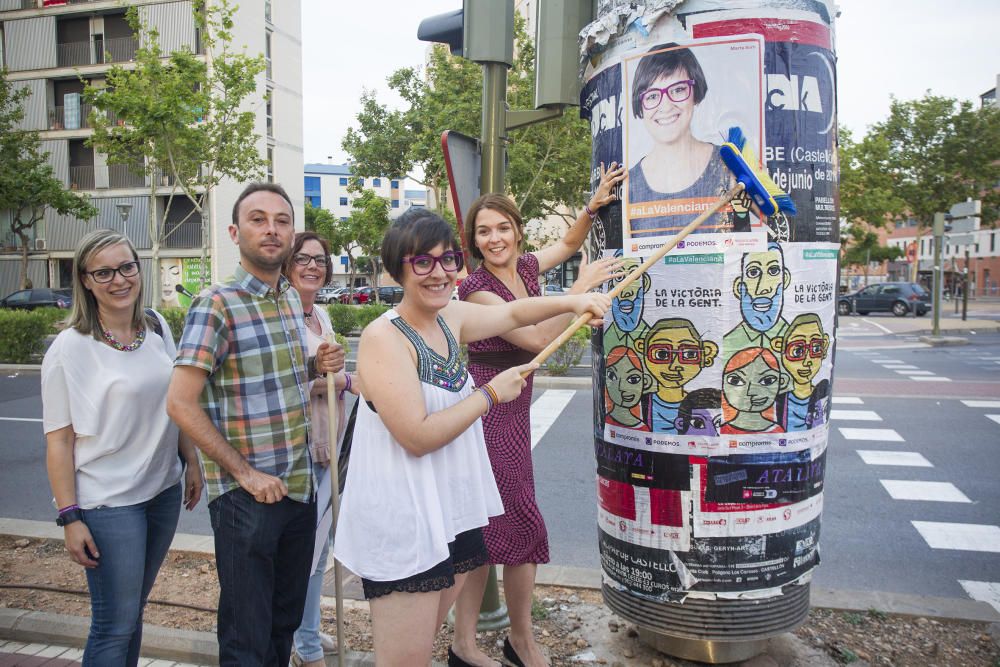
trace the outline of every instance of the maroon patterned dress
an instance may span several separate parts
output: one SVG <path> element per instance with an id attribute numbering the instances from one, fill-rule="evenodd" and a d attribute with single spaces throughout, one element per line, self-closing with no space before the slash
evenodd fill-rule
<path id="1" fill-rule="evenodd" d="M 526 387 L 515 401 L 495 406 L 483 419 L 484 436 L 493 471 L 505 510 L 503 515 L 492 517 L 483 532 L 491 563 L 504 565 L 539 564 L 549 562 L 547 530 L 536 501 L 531 453 L 530 412 L 533 376 L 528 376 Z M 467 368 L 478 386 L 484 385 L 505 368 L 529 361 L 534 355 L 499 337 L 469 343 L 470 362 Z M 475 291 L 489 291 L 510 302 L 516 298 L 503 283 L 481 265 L 460 284 L 459 295 L 462 300 Z M 518 257 L 517 271 L 530 297 L 541 295 L 538 277 L 538 260 L 529 252 Z M 475 361 L 477 357 L 490 357 L 489 364 Z"/>

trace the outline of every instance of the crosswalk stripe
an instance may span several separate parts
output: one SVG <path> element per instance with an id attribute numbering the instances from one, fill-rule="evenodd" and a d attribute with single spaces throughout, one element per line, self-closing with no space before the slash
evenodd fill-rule
<path id="1" fill-rule="evenodd" d="M 833 409 L 830 416 L 831 420 L 875 421 L 882 421 L 882 419 L 876 412 L 867 410 L 855 410 Z"/>
<path id="2" fill-rule="evenodd" d="M 7 421 L 30 422 L 42 422 L 43 420 L 39 418 L 27 418 L 5 417 L 0 417 L 0 421 Z"/>
<path id="3" fill-rule="evenodd" d="M 920 452 L 903 452 L 876 450 L 856 450 L 858 454 L 866 464 L 871 465 L 901 466 L 908 467 L 934 467 Z"/>
<path id="4" fill-rule="evenodd" d="M 935 374 L 931 371 L 921 370 L 895 370 L 898 374 L 906 376 L 931 376 Z"/>
<path id="5" fill-rule="evenodd" d="M 986 415 L 986 417 L 995 422 L 999 424 L 1000 424 L 1000 415 Z"/>
<path id="6" fill-rule="evenodd" d="M 910 379 L 916 381 L 941 382 L 951 382 L 950 378 L 938 376 L 914 376 L 909 378 Z"/>
<path id="7" fill-rule="evenodd" d="M 836 396 L 832 396 L 832 404 L 849 405 L 864 405 L 862 398 L 858 397 Z M 999 402 L 997 407 L 1000 407 L 1000 403 Z"/>
<path id="8" fill-rule="evenodd" d="M 1000 553 L 1000 526 L 992 525 L 914 521 L 910 521 L 931 548 Z"/>
<path id="9" fill-rule="evenodd" d="M 986 400 L 962 400 L 961 402 L 966 406 L 972 408 L 1000 408 L 1000 401 Z M 836 398 L 834 398 L 834 402 L 836 402 Z"/>
<path id="10" fill-rule="evenodd" d="M 908 364 L 894 364 L 890 365 L 886 364 L 887 365 L 883 365 L 884 368 L 898 371 L 909 370 L 916 370 L 919 368 L 917 366 Z"/>
<path id="11" fill-rule="evenodd" d="M 991 582 L 964 580 L 959 580 L 960 584 L 972 599 L 987 603 L 1000 613 L 1000 583 L 996 582 Z"/>
<path id="12" fill-rule="evenodd" d="M 840 427 L 838 429 L 843 437 L 848 440 L 862 440 L 888 442 L 906 442 L 894 429 L 878 428 L 854 428 Z"/>
<path id="13" fill-rule="evenodd" d="M 551 389 L 545 391 L 540 397 L 531 404 L 530 416 L 531 422 L 531 448 L 534 449 L 571 400 L 576 391 L 572 390 L 563 390 Z"/>
<path id="14" fill-rule="evenodd" d="M 889 359 L 872 359 L 873 363 L 884 364 L 901 364 L 906 362 L 901 360 Z"/>
<path id="15" fill-rule="evenodd" d="M 970 503 L 971 501 L 967 496 L 950 482 L 938 482 L 903 480 L 879 480 L 891 497 L 896 500 L 912 500 L 959 503 Z"/>

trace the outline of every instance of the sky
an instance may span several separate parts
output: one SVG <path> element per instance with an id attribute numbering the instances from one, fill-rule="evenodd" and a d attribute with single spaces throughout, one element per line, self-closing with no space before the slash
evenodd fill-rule
<path id="1" fill-rule="evenodd" d="M 842 0 L 838 3 L 841 13 L 835 24 L 837 34 L 839 122 L 859 136 L 871 125 L 887 118 L 891 94 L 901 100 L 920 99 L 929 88 L 933 93 L 978 103 L 979 95 L 995 87 L 1000 70 L 1000 41 L 996 33 L 1000 20 L 1000 0 Z M 422 18 L 460 8 L 462 0 L 383 0 L 357 1 L 303 0 L 304 145 L 306 162 L 344 162 L 347 157 L 340 145 L 347 128 L 353 125 L 363 89 L 375 90 L 380 101 L 398 107 L 402 101 L 388 90 L 386 78 L 399 67 L 422 66 L 427 44 L 416 39 L 417 26 Z"/>

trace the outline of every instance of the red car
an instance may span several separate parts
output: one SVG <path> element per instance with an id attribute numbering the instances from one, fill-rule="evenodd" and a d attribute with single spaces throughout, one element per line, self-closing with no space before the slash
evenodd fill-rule
<path id="1" fill-rule="evenodd" d="M 356 288 L 353 292 L 347 291 L 343 292 L 339 297 L 340 303 L 347 304 L 351 303 L 358 304 L 366 304 L 373 300 L 372 295 L 373 289 L 370 287 L 362 287 L 360 288 Z"/>

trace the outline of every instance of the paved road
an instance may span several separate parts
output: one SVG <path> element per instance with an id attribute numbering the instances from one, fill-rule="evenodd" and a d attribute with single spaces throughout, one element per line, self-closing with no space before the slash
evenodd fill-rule
<path id="1" fill-rule="evenodd" d="M 907 337 L 891 336 L 859 319 L 859 327 L 842 326 L 835 371 L 835 401 L 829 447 L 821 564 L 814 579 L 818 585 L 844 589 L 862 589 L 952 597 L 1000 600 L 1000 436 L 1000 334 L 985 334 L 974 338 L 974 345 L 930 349 Z M 553 563 L 597 568 L 591 390 L 536 390 L 533 407 L 537 444 L 534 453 L 540 505 L 548 523 Z M 13 518 L 52 519 L 51 497 L 44 474 L 44 445 L 39 421 L 40 414 L 37 373 L 29 372 L 0 378 L 0 515 Z M 178 530 L 208 535 L 210 528 L 204 502 L 192 513 L 184 513 Z"/>

